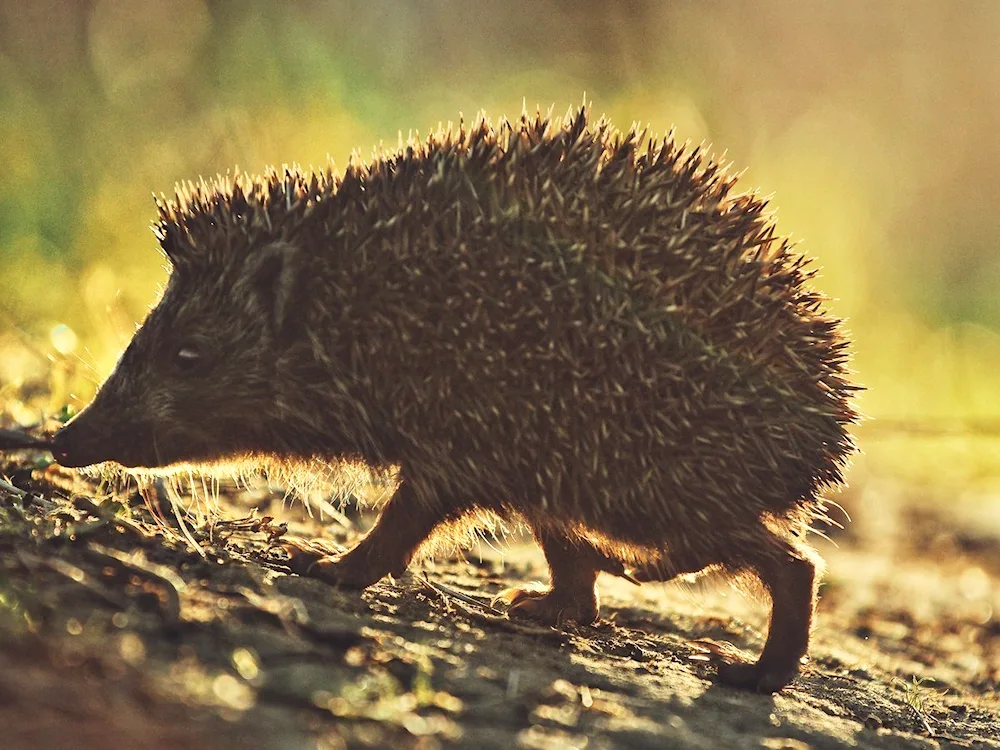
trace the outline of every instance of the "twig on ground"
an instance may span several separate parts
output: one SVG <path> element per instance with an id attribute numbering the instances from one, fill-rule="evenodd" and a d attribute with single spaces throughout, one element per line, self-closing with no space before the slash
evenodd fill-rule
<path id="1" fill-rule="evenodd" d="M 182 578 L 165 566 L 159 565 L 146 560 L 142 553 L 128 553 L 101 545 L 95 542 L 89 542 L 86 548 L 91 554 L 110 562 L 115 566 L 149 581 L 158 586 L 163 592 L 164 596 L 159 598 L 161 610 L 166 621 L 172 624 L 180 621 L 180 594 L 187 586 Z"/>
<path id="2" fill-rule="evenodd" d="M 85 495 L 75 495 L 72 500 L 74 507 L 108 523 L 112 523 L 142 538 L 147 538 L 152 535 L 138 523 L 120 515 L 103 506 L 98 504 L 91 498 Z"/>
<path id="3" fill-rule="evenodd" d="M 443 584 L 430 581 L 426 576 L 419 575 L 415 578 L 424 585 L 438 593 L 440 595 L 460 601 L 477 608 L 490 614 L 499 617 L 506 618 L 506 614 L 497 608 L 489 604 L 456 589 L 447 586 Z"/>
<path id="4" fill-rule="evenodd" d="M 0 490 L 11 494 L 20 499 L 29 494 L 28 492 L 12 484 L 2 477 L 0 477 Z"/>
<path id="5" fill-rule="evenodd" d="M 9 450 L 42 449 L 47 450 L 51 449 L 52 445 L 50 440 L 37 438 L 25 432 L 17 430 L 0 429 L 0 450 Z"/>

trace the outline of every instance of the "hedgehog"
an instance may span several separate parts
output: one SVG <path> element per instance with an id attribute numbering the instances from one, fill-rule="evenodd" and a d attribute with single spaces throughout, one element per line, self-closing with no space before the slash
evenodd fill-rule
<path id="1" fill-rule="evenodd" d="M 702 148 L 592 120 L 587 105 L 560 118 L 540 113 L 494 124 L 484 116 L 349 163 L 343 173 L 287 167 L 180 185 L 174 198 L 159 197 L 154 231 L 171 267 L 168 285 L 91 403 L 53 437 L 54 455 L 63 466 L 83 466 L 106 461 L 148 469 L 239 460 L 348 461 L 398 469 L 398 484 L 368 534 L 348 552 L 312 560 L 311 573 L 340 586 L 362 588 L 405 571 L 417 552 L 473 520 L 489 517 L 525 525 L 543 551 L 552 579 L 548 589 L 513 588 L 502 596 L 511 615 L 549 623 L 593 624 L 599 613 L 596 579 L 602 571 L 644 583 L 712 570 L 755 582 L 771 601 L 768 636 L 757 661 L 717 654 L 719 682 L 762 692 L 777 692 L 796 676 L 808 649 L 821 562 L 804 537 L 828 509 L 820 492 L 839 485 L 855 445 L 848 428 L 857 421 L 843 324 L 825 310 L 826 299 L 811 287 L 814 267 L 778 233 L 765 199 L 735 190 L 736 177 Z"/>

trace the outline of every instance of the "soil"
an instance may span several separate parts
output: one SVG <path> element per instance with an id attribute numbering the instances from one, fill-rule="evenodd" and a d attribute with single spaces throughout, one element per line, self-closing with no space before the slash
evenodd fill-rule
<path id="1" fill-rule="evenodd" d="M 43 748 L 589 748 L 1000 748 L 1000 519 L 982 503 L 957 504 L 932 494 L 873 480 L 840 499 L 856 517 L 846 531 L 816 542 L 828 564 L 810 659 L 799 679 L 778 695 L 759 695 L 716 686 L 709 651 L 721 642 L 752 653 L 762 645 L 767 608 L 718 581 L 634 586 L 620 579 L 601 578 L 602 618 L 592 627 L 547 628 L 510 620 L 489 601 L 507 586 L 546 579 L 542 555 L 523 540 L 419 564 L 399 580 L 385 580 L 360 593 L 289 573 L 280 540 L 290 534 L 350 545 L 371 521 L 365 516 L 316 520 L 278 493 L 220 490 L 217 512 L 175 509 L 162 485 L 152 485 L 141 495 L 126 486 L 115 491 L 43 462 L 43 454 L 23 450 L 0 466 L 0 748 L 12 750 Z"/>

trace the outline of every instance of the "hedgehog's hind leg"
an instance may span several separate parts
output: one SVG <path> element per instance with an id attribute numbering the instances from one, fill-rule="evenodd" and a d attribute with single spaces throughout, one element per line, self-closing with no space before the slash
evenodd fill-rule
<path id="1" fill-rule="evenodd" d="M 801 660 L 807 652 L 816 601 L 818 570 L 818 555 L 810 550 L 798 548 L 787 540 L 769 531 L 771 541 L 754 559 L 746 561 L 746 569 L 755 573 L 770 595 L 772 606 L 768 635 L 761 656 L 756 663 L 728 662 L 719 665 L 718 676 L 722 683 L 766 693 L 776 692 L 792 681 L 799 671 Z"/>
<path id="2" fill-rule="evenodd" d="M 508 603 L 508 614 L 526 617 L 553 625 L 571 621 L 581 624 L 589 624 L 597 620 L 599 609 L 596 581 L 599 572 L 605 571 L 620 575 L 624 572 L 622 564 L 602 552 L 585 539 L 568 535 L 564 529 L 533 526 L 533 533 L 544 553 L 550 569 L 551 585 L 547 590 L 512 588 L 501 593 L 496 599 Z"/>

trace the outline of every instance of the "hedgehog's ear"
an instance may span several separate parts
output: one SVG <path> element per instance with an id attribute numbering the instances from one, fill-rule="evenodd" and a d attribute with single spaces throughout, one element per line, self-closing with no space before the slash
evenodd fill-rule
<path id="1" fill-rule="evenodd" d="M 191 250 L 182 240 L 180 231 L 175 223 L 162 220 L 153 226 L 154 233 L 160 244 L 162 251 L 169 261 L 172 269 L 179 270 L 185 268 L 189 265 Z"/>
<path id="2" fill-rule="evenodd" d="M 276 334 L 280 334 L 294 324 L 300 311 L 305 274 L 301 249 L 287 242 L 279 241 L 265 246 L 252 255 L 251 264 L 252 284 L 270 313 L 272 327 Z"/>

